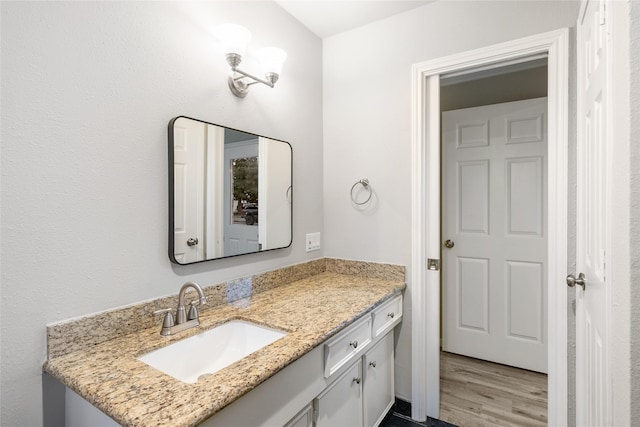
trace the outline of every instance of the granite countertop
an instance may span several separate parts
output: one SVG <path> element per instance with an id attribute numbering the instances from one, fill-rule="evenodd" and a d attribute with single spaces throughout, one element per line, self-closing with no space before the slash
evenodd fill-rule
<path id="1" fill-rule="evenodd" d="M 159 334 L 159 326 L 132 333 L 48 360 L 44 366 L 45 370 L 119 423 L 126 426 L 191 426 L 199 424 L 260 384 L 384 301 L 401 292 L 405 286 L 404 281 L 369 278 L 354 275 L 324 272 L 215 307 L 200 314 L 201 326 L 166 338 Z M 232 319 L 242 319 L 287 331 L 286 336 L 222 370 L 193 384 L 183 383 L 137 360 L 138 356 L 171 343 L 202 332 Z"/>

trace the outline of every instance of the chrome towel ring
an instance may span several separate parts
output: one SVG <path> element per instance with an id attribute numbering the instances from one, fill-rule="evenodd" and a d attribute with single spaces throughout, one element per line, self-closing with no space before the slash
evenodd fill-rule
<path id="1" fill-rule="evenodd" d="M 372 196 L 372 190 L 370 185 L 368 179 L 362 179 L 353 184 L 351 188 L 350 193 L 351 199 L 354 204 L 359 205 L 363 205 L 369 202 Z M 368 196 L 365 201 L 359 202 L 357 201 L 354 195 L 354 189 L 359 185 L 363 185 L 364 189 L 368 190 Z"/>

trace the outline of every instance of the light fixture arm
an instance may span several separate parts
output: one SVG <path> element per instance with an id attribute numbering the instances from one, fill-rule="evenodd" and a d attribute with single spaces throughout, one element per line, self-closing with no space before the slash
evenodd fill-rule
<path id="1" fill-rule="evenodd" d="M 272 88 L 276 85 L 274 85 L 275 81 L 273 83 L 263 79 L 261 79 L 246 72 L 236 67 L 232 67 L 231 69 L 233 73 L 234 72 L 243 75 L 240 77 L 235 77 L 233 81 L 237 81 L 245 78 L 249 78 L 254 80 L 255 81 L 247 84 L 248 85 L 253 85 L 251 84 L 262 83 Z"/>
<path id="2" fill-rule="evenodd" d="M 226 60 L 231 68 L 231 73 L 228 78 L 228 84 L 232 93 L 237 96 L 243 98 L 248 94 L 248 90 L 250 86 L 259 83 L 261 83 L 273 88 L 280 77 L 278 73 L 270 72 L 265 75 L 265 79 L 262 79 L 242 70 L 238 68 L 242 60 L 242 56 L 236 53 L 228 53 L 226 56 Z M 253 80 L 249 82 L 245 81 L 247 78 Z"/>

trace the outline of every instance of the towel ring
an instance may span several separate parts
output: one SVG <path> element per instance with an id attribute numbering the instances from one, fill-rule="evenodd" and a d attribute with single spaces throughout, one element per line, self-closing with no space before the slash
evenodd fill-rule
<path id="1" fill-rule="evenodd" d="M 351 199 L 354 204 L 359 205 L 363 205 L 369 202 L 372 196 L 372 190 L 369 183 L 368 179 L 362 179 L 353 184 L 351 188 L 350 193 Z M 362 185 L 369 192 L 368 196 L 365 201 L 360 202 L 356 201 L 355 197 L 354 196 L 354 190 L 358 185 Z"/>

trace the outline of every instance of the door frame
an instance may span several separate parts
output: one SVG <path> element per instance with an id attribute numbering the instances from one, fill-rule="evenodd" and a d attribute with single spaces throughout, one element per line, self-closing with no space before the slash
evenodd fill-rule
<path id="1" fill-rule="evenodd" d="M 440 184 L 440 76 L 443 74 L 486 67 L 541 54 L 548 55 L 548 198 L 547 202 L 548 238 L 548 328 L 548 426 L 559 426 L 567 424 L 567 288 L 564 284 L 567 273 L 567 244 L 568 151 L 569 29 L 564 28 L 524 38 L 419 63 L 412 66 L 412 249 L 410 275 L 412 310 L 412 418 L 420 421 L 439 416 L 440 279 L 440 270 L 427 270 L 427 258 L 440 259 Z"/>

